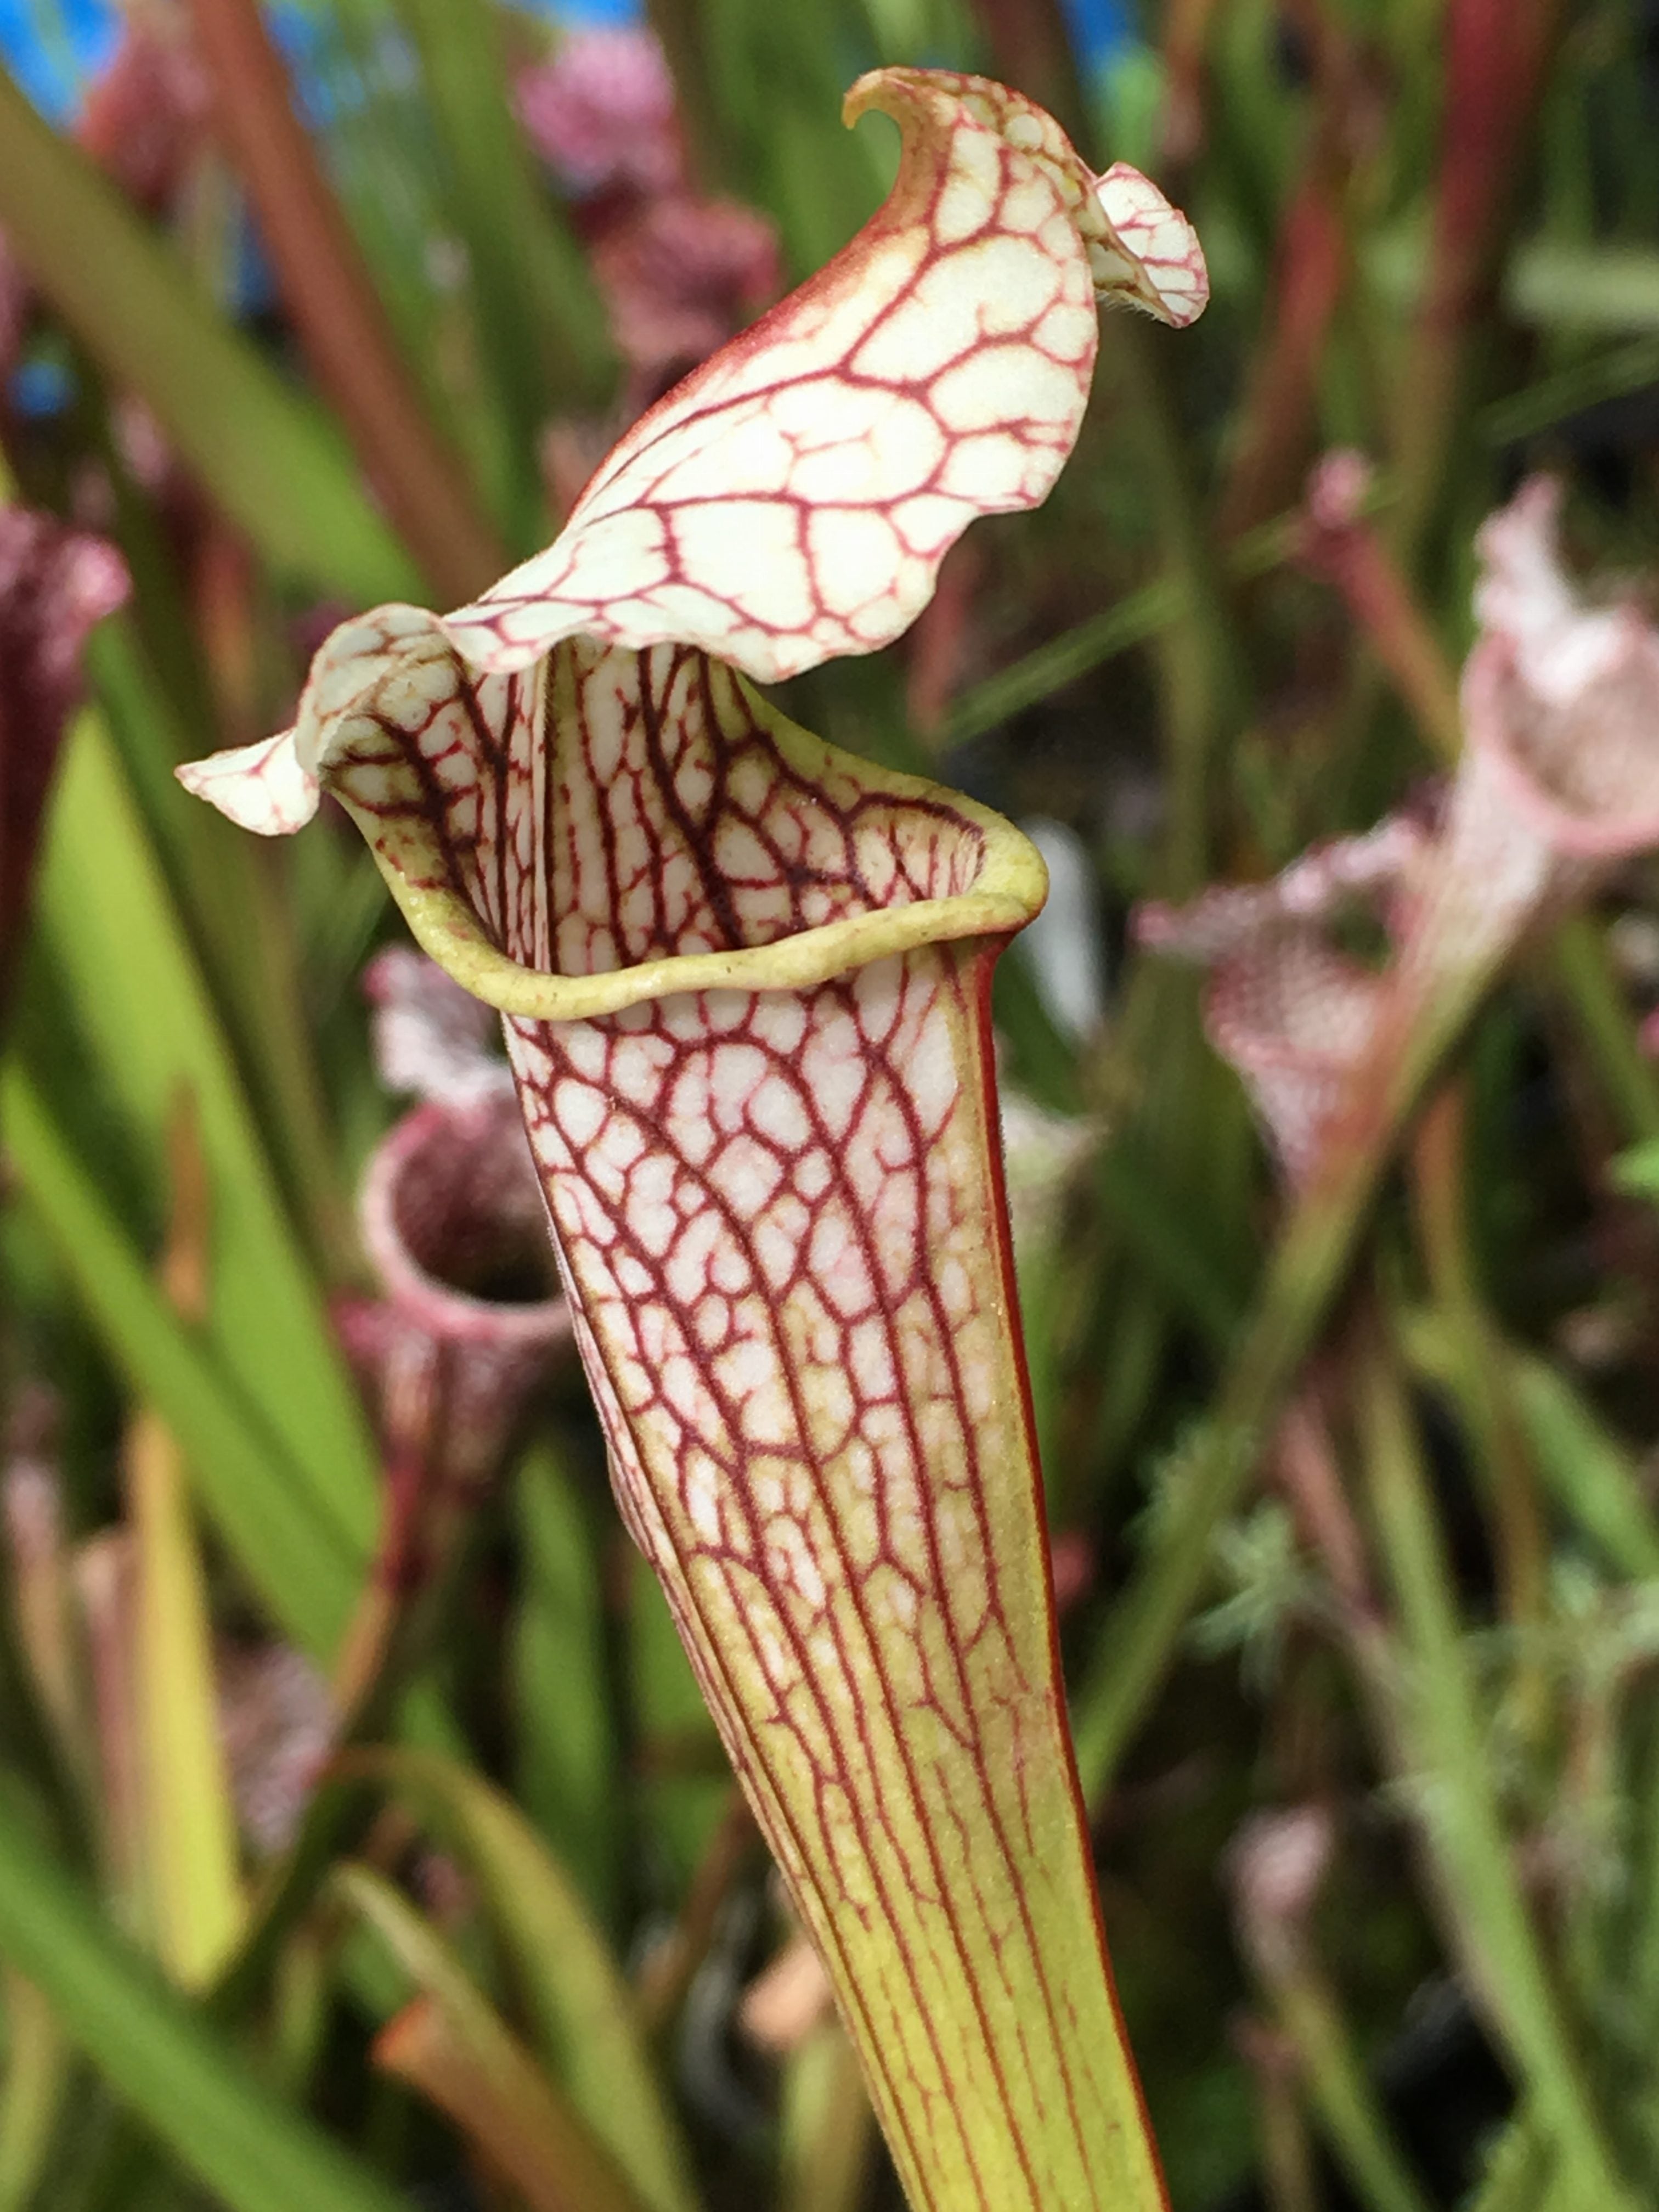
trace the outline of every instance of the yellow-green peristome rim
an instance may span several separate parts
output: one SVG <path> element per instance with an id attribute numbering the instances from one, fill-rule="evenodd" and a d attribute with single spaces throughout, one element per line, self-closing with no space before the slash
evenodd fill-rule
<path id="1" fill-rule="evenodd" d="M 803 930 L 762 946 L 664 957 L 601 973 L 571 977 L 526 967 L 494 946 L 471 906 L 450 888 L 414 884 L 380 848 L 380 824 L 336 792 L 364 832 L 389 887 L 421 948 L 473 996 L 507 1015 L 547 1021 L 587 1020 L 679 994 L 724 991 L 810 990 L 860 968 L 922 945 L 1013 934 L 1035 917 L 1048 895 L 1047 870 L 1039 851 L 1013 824 L 988 808 L 932 781 L 887 770 L 811 738 L 818 769 L 826 762 L 857 778 L 869 791 L 896 799 L 945 799 L 964 823 L 979 829 L 985 842 L 973 890 L 954 896 L 913 902 Z M 768 716 L 775 735 L 806 737 L 775 714 Z"/>

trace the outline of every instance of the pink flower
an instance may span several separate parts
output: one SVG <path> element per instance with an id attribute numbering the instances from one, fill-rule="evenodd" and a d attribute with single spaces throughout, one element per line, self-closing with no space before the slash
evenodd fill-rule
<path id="1" fill-rule="evenodd" d="M 775 230 L 768 219 L 735 202 L 702 199 L 681 192 L 652 198 L 604 230 L 592 248 L 593 266 L 608 305 L 617 343 L 647 404 L 671 382 L 707 357 L 775 296 L 781 283 L 782 264 Z"/>
<path id="2" fill-rule="evenodd" d="M 1475 611 L 1481 629 L 1464 669 L 1460 696 L 1465 744 L 1431 836 L 1409 814 L 1390 817 L 1367 836 L 1315 849 L 1267 885 L 1210 890 L 1181 913 L 1152 905 L 1138 917 L 1141 942 L 1203 960 L 1214 967 L 1206 1019 L 1212 1042 L 1245 1080 L 1291 1182 L 1310 1182 L 1341 1136 L 1365 1129 L 1367 1104 L 1411 1039 L 1479 994 L 1526 934 L 1584 896 L 1620 861 L 1659 844 L 1659 636 L 1633 605 L 1587 605 L 1562 568 L 1558 542 L 1559 488 L 1534 478 L 1480 530 Z M 1419 680 L 1427 702 L 1439 687 L 1397 576 L 1356 515 L 1363 478 L 1345 456 L 1319 471 L 1308 530 L 1308 554 L 1343 587 L 1407 687 Z M 1379 912 L 1387 927 L 1388 957 L 1369 969 L 1337 946 L 1328 924 L 1356 896 Z"/>
<path id="3" fill-rule="evenodd" d="M 1397 916 L 1403 891 L 1423 861 L 1424 835 L 1410 817 L 1393 817 L 1368 836 L 1317 847 L 1267 885 L 1213 888 L 1182 911 L 1150 902 L 1136 916 L 1136 935 L 1143 945 L 1200 961 L 1212 969 L 1204 1019 L 1211 1044 L 1241 1076 L 1288 1182 L 1299 1188 L 1316 1178 L 1334 1127 L 1347 1107 L 1351 1082 L 1375 1042 L 1391 990 L 1387 969 L 1369 968 L 1334 943 L 1328 926 L 1343 909 L 1358 905 Z"/>
<path id="4" fill-rule="evenodd" d="M 1468 744 L 1494 774 L 1515 811 L 1559 860 L 1599 868 L 1659 843 L 1659 636 L 1635 605 L 1586 606 L 1561 569 L 1558 543 L 1560 487 L 1551 479 L 1534 478 L 1485 526 L 1476 543 L 1483 569 L 1474 603 L 1482 633 L 1464 671 L 1462 694 Z"/>
<path id="5" fill-rule="evenodd" d="M 170 210 L 207 138 L 213 108 L 210 81 L 189 38 L 146 25 L 128 27 L 109 66 L 88 89 L 74 134 L 84 149 L 138 207 L 153 215 Z"/>
<path id="6" fill-rule="evenodd" d="M 632 28 L 596 28 L 572 32 L 553 58 L 521 71 L 515 88 L 519 117 L 536 151 L 572 191 L 586 196 L 619 188 L 652 195 L 675 189 L 684 181 L 684 161 L 672 76 L 659 42 L 650 32 Z"/>
<path id="7" fill-rule="evenodd" d="M 0 993 L 21 929 L 37 836 L 64 726 L 81 694 L 81 659 L 88 636 L 97 623 L 125 601 L 130 586 L 122 558 L 106 541 L 66 529 L 51 518 L 21 507 L 0 508 Z"/>

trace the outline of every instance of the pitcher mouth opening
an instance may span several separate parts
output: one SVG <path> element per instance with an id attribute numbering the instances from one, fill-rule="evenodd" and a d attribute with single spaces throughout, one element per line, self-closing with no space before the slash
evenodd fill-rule
<path id="1" fill-rule="evenodd" d="M 1046 896 L 1047 875 L 1036 848 L 1003 817 L 953 792 L 839 751 L 790 722 L 730 669 L 695 656 L 701 672 L 688 679 L 686 649 L 665 647 L 633 655 L 572 640 L 554 653 L 500 744 L 474 761 L 467 817 L 489 834 L 447 835 L 442 814 L 422 805 L 386 805 L 388 742 L 410 744 L 368 704 L 324 765 L 323 780 L 356 820 L 420 946 L 472 995 L 511 1018 L 547 1021 L 591 1019 L 684 993 L 811 990 L 857 969 L 925 945 L 1011 936 L 1034 916 Z"/>
<path id="2" fill-rule="evenodd" d="M 456 1107 L 433 1101 L 413 1109 L 382 1141 L 371 1162 L 360 1203 L 365 1241 L 387 1295 L 444 1340 L 554 1341 L 570 1326 L 550 1246 L 539 1188 L 514 1099 L 505 1097 Z"/>
<path id="3" fill-rule="evenodd" d="M 743 950 L 672 955 L 587 976 L 556 975 L 518 963 L 495 945 L 471 906 L 453 890 L 413 884 L 394 863 L 376 854 L 383 873 L 420 947 L 468 991 L 503 1014 L 522 1019 L 556 1021 L 598 1018 L 681 994 L 813 989 L 867 964 L 927 945 L 1012 936 L 1039 910 L 1045 885 L 1040 859 L 1012 825 L 999 824 L 1006 841 L 1024 849 L 981 870 L 981 881 L 969 893 L 878 910 Z"/>

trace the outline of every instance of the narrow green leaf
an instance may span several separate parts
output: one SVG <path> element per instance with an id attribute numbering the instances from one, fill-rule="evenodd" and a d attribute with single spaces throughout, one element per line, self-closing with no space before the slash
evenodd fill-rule
<path id="1" fill-rule="evenodd" d="M 447 1943 L 395 1887 L 364 1866 L 337 1869 L 331 1889 L 380 1939 L 441 2015 L 453 2080 L 447 2088 L 429 2068 L 402 2067 L 431 2093 L 440 2094 L 451 2117 L 467 2127 L 482 2151 L 510 2176 L 541 2212 L 639 2212 L 640 2202 L 573 2109 L 514 2036 Z M 383 2038 L 382 2063 L 398 2065 L 394 2048 L 402 2019 Z"/>
<path id="2" fill-rule="evenodd" d="M 1618 1189 L 1628 1194 L 1659 1201 L 1659 1139 L 1636 1146 L 1615 1157 L 1607 1165 L 1608 1181 Z"/>
<path id="3" fill-rule="evenodd" d="M 247 1407 L 217 1357 L 179 1322 L 84 1168 L 67 1146 L 32 1079 L 15 1058 L 0 1071 L 0 1135 L 18 1185 L 38 1211 L 101 1335 L 139 1396 L 162 1415 L 189 1455 L 198 1493 L 241 1571 L 283 1631 L 320 1662 L 331 1656 L 352 1608 L 363 1565 L 332 1525 L 320 1522 L 307 1493 Z"/>
<path id="4" fill-rule="evenodd" d="M 0 1953 L 40 1987 L 70 2035 L 182 2166 L 235 2212 L 400 2212 L 404 2199 L 370 2172 L 355 2164 L 315 2127 L 276 2099 L 240 2063 L 222 2033 L 164 1984 L 143 1960 L 105 1927 L 90 1899 L 49 1859 L 10 1798 L 0 1794 Z"/>
<path id="5" fill-rule="evenodd" d="M 848 132 L 840 124 L 840 103 L 847 85 L 875 56 L 862 24 L 836 0 L 798 0 L 786 10 L 769 0 L 701 0 L 691 39 L 681 40 L 669 21 L 667 44 L 678 68 L 701 32 L 701 82 L 682 83 L 682 106 L 694 111 L 708 100 L 704 135 L 719 148 L 720 179 L 764 207 L 779 223 L 790 269 L 799 275 L 820 267 L 872 213 L 896 167 L 896 141 L 878 124 Z M 690 14 L 682 0 L 671 0 L 653 12 L 670 19 Z"/>
<path id="6" fill-rule="evenodd" d="M 542 2045 L 575 2106 L 652 2212 L 690 2212 L 687 2155 L 659 2095 L 626 1984 L 569 1881 L 515 1806 L 483 1779 L 449 1761 L 422 1752 L 398 1749 L 357 1753 L 349 1766 L 380 1778 L 429 1820 L 477 1881 L 485 1911 L 508 1948 Z"/>
<path id="7" fill-rule="evenodd" d="M 1552 2191 L 1557 2162 L 1547 2138 L 1543 2138 L 1532 2112 L 1524 2105 L 1488 2149 L 1484 2173 L 1468 2200 L 1467 2212 L 1545 2212 L 1554 2201 Z"/>
<path id="8" fill-rule="evenodd" d="M 532 550 L 546 533 L 537 456 L 538 434 L 556 408 L 599 396 L 611 361 L 605 312 L 586 259 L 533 179 L 528 152 L 509 105 L 498 10 L 485 0 L 398 0 L 398 9 L 419 51 L 427 100 L 442 150 L 447 209 L 465 246 L 483 373 L 493 386 L 511 440 L 502 517 L 521 551 Z"/>
<path id="9" fill-rule="evenodd" d="M 235 1819 L 219 1731 L 206 1583 L 178 1448 L 171 1433 L 147 1407 L 136 1416 L 127 1442 L 128 1499 L 138 1549 L 135 1688 L 143 1764 L 143 1860 L 151 1886 L 153 1921 L 163 1964 L 182 1986 L 202 1986 L 226 1960 L 245 1915 L 238 1870 Z"/>
<path id="10" fill-rule="evenodd" d="M 114 1096 L 143 1137 L 156 1188 L 163 1183 L 167 1121 L 181 1087 L 196 1100 L 214 1194 L 212 1293 L 208 1328 L 221 1358 L 308 1492 L 319 1522 L 331 1528 L 349 1552 L 368 1557 L 376 1524 L 374 1462 L 363 1417 L 252 1122 L 233 1060 L 100 717 L 81 716 L 60 777 L 39 878 L 36 912 Z"/>
<path id="11" fill-rule="evenodd" d="M 1618 243 L 1601 245 L 1538 238 L 1518 242 L 1509 258 L 1503 288 L 1503 307 L 1512 319 L 1542 328 L 1633 337 L 1659 330 L 1659 254 L 1647 246 Z M 1425 266 L 1421 233 L 1414 227 L 1374 233 L 1363 257 L 1365 273 L 1381 303 L 1395 312 L 1409 307 L 1421 292 Z"/>
<path id="12" fill-rule="evenodd" d="M 1573 2201 L 1616 2212 L 1634 2212 L 1634 2203 L 1613 2166 L 1528 1904 L 1519 1885 L 1489 1756 L 1487 1734 L 1413 1412 L 1391 1349 L 1379 1346 L 1371 1358 L 1362 1408 L 1365 1476 L 1377 1539 L 1398 1613 L 1407 1662 L 1401 1711 L 1407 1760 L 1417 1775 L 1424 1829 L 1469 1970 L 1516 2063 L 1540 2120 L 1553 2139 Z"/>
<path id="13" fill-rule="evenodd" d="M 1646 246 L 1616 244 L 1597 246 L 1540 239 L 1520 245 L 1511 257 L 1504 288 L 1504 307 L 1519 319 L 1552 327 L 1626 332 L 1650 332 L 1659 327 L 1659 254 Z"/>
<path id="14" fill-rule="evenodd" d="M 643 1558 L 635 1553 L 630 1561 L 626 1659 L 628 1687 L 639 1747 L 639 1813 L 655 1849 L 668 1863 L 659 1870 L 668 1877 L 668 1902 L 677 1906 L 720 1826 L 729 1802 L 729 1770 L 714 1727 L 678 1637 L 662 1587 Z"/>
<path id="15" fill-rule="evenodd" d="M 246 838 L 183 790 L 173 771 L 210 740 L 187 737 L 146 659 L 134 625 L 118 615 L 101 623 L 88 645 L 87 665 L 154 852 L 236 1052 L 284 1190 L 317 1250 L 331 1260 L 349 1249 L 354 1230 L 325 1109 L 313 1031 L 301 994 L 301 942 L 291 910 L 292 853 L 250 850 Z"/>
<path id="16" fill-rule="evenodd" d="M 0 2212 L 24 2212 L 34 2200 L 70 2081 L 70 2046 L 50 2005 L 33 1982 L 9 1968 L 0 1974 L 0 2021 L 3 2021 L 4 2069 L 0 2087 Z"/>
<path id="17" fill-rule="evenodd" d="M 45 296 L 115 380 L 137 391 L 217 501 L 277 568 L 362 602 L 419 596 L 417 572 L 365 492 L 344 441 L 329 422 L 300 398 L 197 291 L 181 263 L 76 149 L 52 131 L 0 69 L 0 225 Z"/>
<path id="18" fill-rule="evenodd" d="M 577 1883 L 601 1924 L 612 1924 L 617 1900 L 618 1866 L 616 1741 L 605 1666 L 599 1563 L 580 1498 L 559 1457 L 543 1442 L 526 1453 L 512 1485 L 523 1578 L 509 1650 L 517 1744 L 517 1797 Z"/>
<path id="19" fill-rule="evenodd" d="M 1509 1363 L 1509 1379 L 1542 1478 L 1562 1510 L 1592 1539 L 1610 1566 L 1638 1581 L 1659 1577 L 1659 1532 L 1632 1456 L 1558 1370 L 1541 1358 L 1515 1355 Z"/>
<path id="20" fill-rule="evenodd" d="M 854 2051 L 837 2019 L 817 2027 L 789 2057 L 782 2084 L 780 2201 L 784 2212 L 854 2212 L 865 2199 L 876 2136 L 874 2118 Z"/>
<path id="21" fill-rule="evenodd" d="M 183 1462 L 176 1438 L 152 1408 L 143 1405 L 129 1422 L 125 1454 L 125 1496 L 134 1571 L 130 1641 L 143 1841 L 137 1854 L 151 1888 L 149 1921 L 163 1964 L 181 1985 L 199 1987 L 217 1971 L 234 1942 L 244 1918 L 235 1815 L 219 1724 L 210 1598 Z M 175 1114 L 172 1133 L 171 1221 L 156 1276 L 170 1304 L 187 1322 L 199 1319 L 208 1295 L 210 1194 L 195 1115 L 185 1099 Z"/>

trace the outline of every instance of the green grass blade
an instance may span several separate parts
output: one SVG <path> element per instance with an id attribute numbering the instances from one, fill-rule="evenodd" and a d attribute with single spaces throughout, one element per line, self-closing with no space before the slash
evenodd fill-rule
<path id="1" fill-rule="evenodd" d="M 283 1632 L 319 1661 L 331 1657 L 350 1613 L 362 1568 L 336 1530 L 320 1522 L 306 1493 L 248 1410 L 214 1353 L 180 1323 L 82 1165 L 65 1145 L 29 1074 L 15 1059 L 0 1072 L 0 1139 L 18 1186 L 39 1212 L 109 1350 L 141 1397 L 167 1420 L 189 1455 L 198 1493 L 241 1571 Z"/>
<path id="2" fill-rule="evenodd" d="M 614 1925 L 619 1887 L 617 1749 L 606 1673 L 599 1562 L 580 1498 L 559 1456 L 544 1443 L 526 1455 L 512 1486 L 523 1579 L 509 1650 L 517 1741 L 517 1796 L 604 1925 Z"/>
<path id="3" fill-rule="evenodd" d="M 651 2212 L 692 2212 L 686 2153 L 658 2092 L 628 1987 L 571 1883 L 516 1806 L 481 1778 L 448 1760 L 412 1750 L 358 1753 L 350 1764 L 379 1778 L 430 1820 L 477 1883 L 485 1912 L 505 1940 L 541 2040 L 573 2102 Z"/>
<path id="4" fill-rule="evenodd" d="M 841 100 L 854 75 L 876 58 L 860 12 L 836 0 L 799 0 L 786 9 L 768 0 L 656 0 L 651 10 L 679 76 L 682 108 L 702 124 L 697 143 L 711 173 L 708 179 L 756 202 L 777 220 L 791 273 L 797 278 L 822 265 L 855 233 L 878 204 L 895 169 L 896 146 L 890 130 L 866 123 L 849 133 L 840 124 Z"/>
<path id="5" fill-rule="evenodd" d="M 1613 1569 L 1638 1581 L 1659 1577 L 1659 1527 L 1646 1498 L 1640 1472 L 1632 1455 L 1556 1368 L 1540 1358 L 1517 1354 L 1509 1363 L 1509 1380 L 1540 1474 L 1555 1501 L 1588 1535 Z"/>
<path id="6" fill-rule="evenodd" d="M 536 445 L 556 408 L 600 397 L 611 361 L 605 312 L 591 273 L 574 240 L 536 185 L 529 155 L 508 102 L 498 11 L 485 0 L 398 0 L 398 10 L 419 50 L 427 100 L 441 148 L 447 210 L 465 246 L 482 368 L 494 389 L 511 448 L 501 500 L 503 520 L 520 552 L 533 550 L 547 533 Z"/>
<path id="7" fill-rule="evenodd" d="M 87 668 L 169 892 L 236 1052 L 286 1195 L 315 1249 L 334 1262 L 355 1248 L 355 1228 L 323 1098 L 313 1024 L 301 993 L 302 951 L 291 896 L 293 848 L 251 851 L 246 836 L 183 790 L 173 770 L 199 752 L 212 738 L 186 735 L 148 660 L 135 624 L 118 614 L 100 625 L 88 645 Z"/>
<path id="8" fill-rule="evenodd" d="M 0 225 L 43 294 L 112 377 L 143 397 L 176 447 L 225 510 L 278 569 L 361 602 L 418 596 L 419 575 L 364 490 L 343 440 L 205 302 L 179 260 L 79 153 L 40 118 L 12 79 L 0 69 Z"/>
<path id="9" fill-rule="evenodd" d="M 6 2057 L 3 2081 L 0 2083 L 0 2212 L 26 2212 L 33 2202 L 69 2085 L 70 2055 L 69 2045 L 49 2003 L 33 1983 L 12 1970 L 0 1974 L 0 2017 L 3 2018 Z"/>
<path id="10" fill-rule="evenodd" d="M 95 1051 L 113 1097 L 142 1137 L 155 1188 L 164 1185 L 167 1123 L 179 1092 L 188 1091 L 198 1109 L 214 1212 L 210 1334 L 222 1359 L 310 1492 L 318 1519 L 366 1558 L 374 1539 L 376 1482 L 368 1430 L 253 1127 L 228 1050 L 103 724 L 89 714 L 80 718 L 62 773 L 39 879 L 36 912 L 74 1000 L 74 1015 Z"/>
<path id="11" fill-rule="evenodd" d="M 447 2108 L 458 2123 L 469 2128 L 482 2151 L 513 2179 L 539 2212 L 641 2212 L 641 2201 L 574 2110 L 507 2027 L 447 1943 L 393 1886 L 363 1865 L 337 1869 L 331 1885 L 335 1897 L 358 1915 L 439 2011 L 444 2041 L 455 2063 Z M 396 2043 L 402 2020 L 392 2023 L 386 2041 Z"/>
<path id="12" fill-rule="evenodd" d="M 377 2177 L 352 2161 L 316 2128 L 273 2096 L 239 2063 L 222 2033 L 168 1989 L 141 1958 L 103 1925 L 93 1904 L 46 1856 L 9 1797 L 0 1795 L 0 1953 L 37 1984 L 87 2056 L 186 2168 L 234 2212 L 398 2212 L 404 2201 Z"/>
<path id="13" fill-rule="evenodd" d="M 151 1890 L 153 1921 L 161 1961 L 181 1987 L 199 1988 L 222 1966 L 244 1921 L 235 1816 L 218 1718 L 209 1588 L 179 1448 L 172 1432 L 145 1407 L 129 1426 L 126 1456 L 129 1516 L 136 1535 L 137 1563 L 134 1674 L 143 1780 L 143 1863 Z"/>

